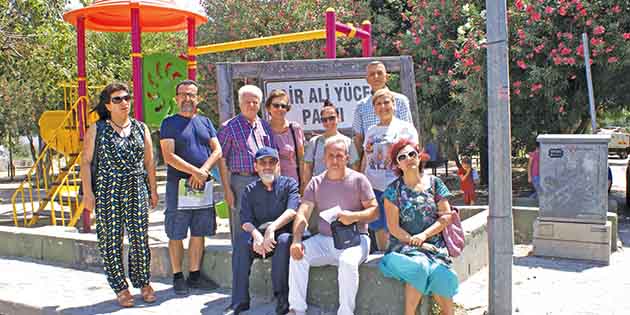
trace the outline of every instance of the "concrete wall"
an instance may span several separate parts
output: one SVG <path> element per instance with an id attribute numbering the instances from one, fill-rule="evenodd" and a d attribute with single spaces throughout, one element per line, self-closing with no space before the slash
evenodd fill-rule
<path id="1" fill-rule="evenodd" d="M 59 263 L 76 268 L 103 268 L 95 234 L 78 234 L 59 227 L 21 228 L 0 226 L 0 256 L 26 257 Z M 357 314 L 393 314 L 402 313 L 403 301 L 403 283 L 384 277 L 378 269 L 381 255 L 371 255 L 366 263 L 360 267 L 360 286 L 357 299 Z M 486 227 L 488 212 L 487 207 L 472 206 L 460 208 L 462 218 L 466 218 L 462 223 L 466 233 L 466 247 L 462 256 L 455 259 L 453 266 L 462 282 L 488 264 L 488 237 Z M 330 266 L 311 268 L 308 297 L 309 303 L 330 310 L 337 308 L 338 285 L 336 267 Z M 232 282 L 231 265 L 231 247 L 228 240 L 208 239 L 202 268 L 202 272 L 217 281 L 221 286 L 230 287 Z M 513 207 L 515 244 L 531 244 L 533 236 L 533 222 L 538 216 L 538 207 Z M 257 260 L 252 268 L 250 289 L 253 294 L 271 296 L 270 261 Z M 166 278 L 170 280 L 171 272 L 167 245 L 163 243 L 151 245 L 152 260 L 151 269 L 153 278 Z M 616 250 L 617 236 L 617 216 L 613 213 L 608 213 L 608 219 L 612 222 L 613 250 Z M 429 304 L 428 298 L 423 308 L 423 312 L 428 312 Z M 185 269 L 188 262 L 184 261 Z"/>
<path id="2" fill-rule="evenodd" d="M 96 236 L 92 234 L 80 234 L 66 231 L 62 228 L 54 227 L 32 228 L 28 229 L 0 226 L 0 256 L 9 256 L 26 257 L 59 263 L 76 268 L 102 268 L 102 262 L 98 250 Z M 360 286 L 357 298 L 357 314 L 369 315 L 374 314 L 398 314 L 403 312 L 403 286 L 401 282 L 384 277 L 378 268 L 382 255 L 371 255 L 366 263 L 360 266 Z M 462 210 L 462 216 L 471 217 L 462 222 L 466 235 L 466 247 L 462 255 L 454 260 L 454 266 L 461 283 L 487 264 L 487 240 L 486 223 L 487 211 L 478 210 Z M 311 268 L 308 297 L 309 304 L 316 305 L 326 310 L 334 310 L 338 305 L 338 293 L 337 272 L 334 266 Z M 202 272 L 217 281 L 221 286 L 230 287 L 232 279 L 231 268 L 231 247 L 228 240 L 212 240 L 206 248 L 202 268 Z M 251 271 L 250 291 L 253 294 L 271 296 L 270 261 L 256 260 Z M 152 260 L 151 265 L 152 277 L 171 279 L 171 271 L 167 245 L 162 243 L 151 245 Z M 420 314 L 428 314 L 430 299 L 425 299 Z"/>

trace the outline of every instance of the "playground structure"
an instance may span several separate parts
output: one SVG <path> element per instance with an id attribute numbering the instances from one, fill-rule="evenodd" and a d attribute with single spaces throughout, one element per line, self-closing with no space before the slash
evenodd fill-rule
<path id="1" fill-rule="evenodd" d="M 14 193 L 11 200 L 13 207 L 13 222 L 15 226 L 32 226 L 38 223 L 40 216 L 49 216 L 51 225 L 75 226 L 79 219 L 83 219 L 83 230 L 90 230 L 90 213 L 83 208 L 79 193 L 80 184 L 79 169 L 82 143 L 85 132 L 96 117 L 88 117 L 88 108 L 85 35 L 86 30 L 106 32 L 131 32 L 132 52 L 134 118 L 144 122 L 143 107 L 143 85 L 141 39 L 141 31 L 160 32 L 187 30 L 188 40 L 187 73 L 189 79 L 196 79 L 196 56 L 211 53 L 312 40 L 325 39 L 326 47 L 326 58 L 336 58 L 336 40 L 338 36 L 357 37 L 362 40 L 362 57 L 372 56 L 371 27 L 370 21 L 364 21 L 360 29 L 348 24 L 337 22 L 334 9 L 328 8 L 325 15 L 325 29 L 201 46 L 196 47 L 196 27 L 208 21 L 204 13 L 192 11 L 173 0 L 97 0 L 89 6 L 68 11 L 64 15 L 64 20 L 74 25 L 77 32 L 77 91 L 74 95 L 64 90 L 64 111 L 49 112 L 42 115 L 40 122 L 41 135 L 46 144 L 25 179 Z"/>

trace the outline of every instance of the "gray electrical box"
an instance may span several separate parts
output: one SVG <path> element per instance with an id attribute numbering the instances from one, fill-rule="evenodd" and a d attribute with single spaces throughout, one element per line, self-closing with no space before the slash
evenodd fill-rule
<path id="1" fill-rule="evenodd" d="M 607 187 L 607 171 L 609 135 L 541 135 L 536 138 L 540 144 L 540 178 L 541 192 L 539 196 L 540 211 L 539 220 L 544 221 L 577 222 L 588 223 L 605 224 L 608 206 Z"/>

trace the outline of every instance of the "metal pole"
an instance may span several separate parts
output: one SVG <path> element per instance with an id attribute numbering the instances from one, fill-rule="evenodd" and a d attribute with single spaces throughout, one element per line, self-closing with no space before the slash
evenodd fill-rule
<path id="1" fill-rule="evenodd" d="M 594 134 L 596 133 L 596 119 L 594 95 L 592 83 L 592 79 L 590 63 L 590 57 L 588 36 L 587 33 L 583 33 L 582 36 L 583 45 L 584 53 L 584 58 L 587 80 L 587 84 L 589 100 L 589 107 L 591 119 L 591 126 L 592 128 L 591 133 Z"/>
<path id="2" fill-rule="evenodd" d="M 196 44 L 196 26 L 194 17 L 188 17 L 187 22 L 188 20 L 188 49 L 194 48 Z M 188 79 L 192 80 L 196 80 L 196 71 L 197 67 L 196 56 L 189 54 L 188 59 Z"/>
<path id="3" fill-rule="evenodd" d="M 327 8 L 325 17 L 326 37 L 326 58 L 331 59 L 336 58 L 336 14 L 334 8 Z"/>
<path id="4" fill-rule="evenodd" d="M 368 20 L 362 22 L 361 28 L 369 34 L 369 38 L 363 38 L 362 41 L 362 56 L 365 57 L 371 57 L 372 55 L 372 33 L 371 31 L 372 27 L 370 21 L 366 21 Z"/>
<path id="5" fill-rule="evenodd" d="M 80 15 L 77 19 L 77 66 L 78 96 L 83 97 L 87 96 L 86 73 L 86 67 L 85 22 L 85 17 Z M 79 102 L 77 111 L 79 127 L 78 125 L 80 139 L 83 139 L 84 135 L 84 125 L 86 124 L 87 110 L 87 103 L 83 100 Z"/>
<path id="6" fill-rule="evenodd" d="M 496 315 L 505 315 L 512 314 L 512 277 L 513 249 L 511 159 L 511 133 L 509 91 L 508 50 L 508 37 L 506 0 L 486 0 L 488 51 L 487 59 L 488 69 L 488 129 L 489 151 L 489 210 L 488 223 L 489 269 L 489 314 Z"/>
<path id="7" fill-rule="evenodd" d="M 133 86 L 134 94 L 133 92 L 134 106 L 134 118 L 140 121 L 143 121 L 143 93 L 142 70 L 141 36 L 140 19 L 140 7 L 131 7 L 131 19 L 132 27 L 131 32 L 132 54 Z"/>

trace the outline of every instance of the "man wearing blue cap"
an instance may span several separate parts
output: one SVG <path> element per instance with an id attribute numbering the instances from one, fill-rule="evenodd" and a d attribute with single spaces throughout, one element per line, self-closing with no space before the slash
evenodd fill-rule
<path id="1" fill-rule="evenodd" d="M 277 301 L 276 314 L 283 315 L 289 312 L 288 296 L 289 250 L 291 243 L 291 229 L 293 220 L 300 202 L 299 187 L 297 181 L 290 177 L 280 176 L 279 158 L 277 150 L 269 147 L 262 147 L 255 154 L 254 167 L 258 175 L 259 179 L 246 186 L 242 195 L 240 213 L 242 231 L 237 235 L 232 257 L 233 284 L 232 289 L 232 302 L 223 314 L 238 314 L 249 309 L 249 279 L 250 269 L 254 258 L 263 258 L 272 257 L 272 269 L 271 274 L 273 291 Z"/>

